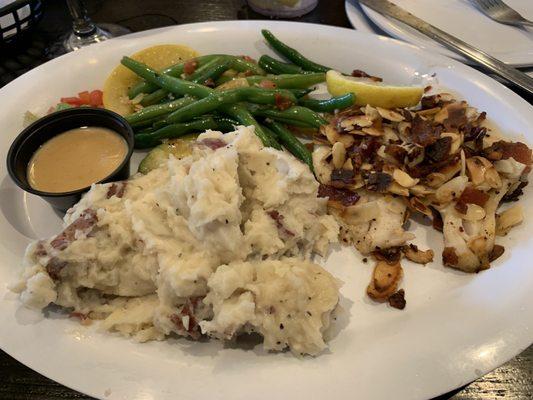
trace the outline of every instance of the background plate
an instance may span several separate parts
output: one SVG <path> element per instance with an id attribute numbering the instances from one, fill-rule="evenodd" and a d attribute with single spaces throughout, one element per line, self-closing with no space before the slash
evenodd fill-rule
<path id="1" fill-rule="evenodd" d="M 417 399 L 429 398 L 469 382 L 508 360 L 530 344 L 533 337 L 533 271 L 529 266 L 533 253 L 533 225 L 530 218 L 501 241 L 508 251 L 491 269 L 476 275 L 467 275 L 441 266 L 439 261 L 425 267 L 405 262 L 405 276 L 402 286 L 406 289 L 407 309 L 401 311 L 371 302 L 364 293 L 373 267 L 350 249 L 336 250 L 329 256 L 326 267 L 343 282 L 341 308 L 331 336 L 329 351 L 316 358 L 297 359 L 289 354 L 267 354 L 258 347 L 247 350 L 223 345 L 219 342 L 197 343 L 182 339 L 140 344 L 84 327 L 69 319 L 46 319 L 18 307 L 18 301 L 6 286 L 18 278 L 23 251 L 30 240 L 57 232 L 61 220 L 44 202 L 17 189 L 7 176 L 3 162 L 0 166 L 0 327 L 0 347 L 26 365 L 63 384 L 96 397 L 108 399 L 266 399 L 291 397 L 296 400 L 349 398 L 383 399 Z M 399 84 L 429 84 L 448 88 L 489 114 L 493 121 L 510 136 L 532 138 L 533 114 L 531 106 L 497 82 L 457 62 L 387 38 L 327 26 L 266 21 L 242 22 L 231 21 L 178 26 L 120 37 L 67 55 L 36 68 L 0 90 L 0 157 L 4 160 L 11 141 L 20 130 L 24 110 L 43 112 L 60 97 L 100 87 L 122 56 L 157 43 L 185 43 L 204 53 L 221 52 L 254 56 L 271 52 L 260 37 L 260 28 L 268 28 L 318 62 L 346 71 L 357 68 Z M 429 242 L 439 255 L 442 241 L 436 232 L 413 224 L 419 246 L 426 248 Z M 533 198 L 529 190 L 523 201 L 525 208 L 533 207 Z"/>
<path id="2" fill-rule="evenodd" d="M 449 0 L 431 1 L 409 0 L 391 0 L 396 4 L 429 23 L 449 33 L 511 65 L 524 67 L 533 65 L 533 28 L 519 28 L 495 22 L 480 11 L 467 0 Z M 400 22 L 386 17 L 365 6 L 361 6 L 367 16 L 378 26 L 390 35 L 418 46 L 462 61 L 462 57 L 433 41 L 414 29 Z M 529 0 L 506 0 L 507 4 L 517 10 L 526 18 L 533 20 L 533 2 Z M 350 20 L 356 18 L 352 12 L 357 10 L 352 8 L 348 16 Z"/>

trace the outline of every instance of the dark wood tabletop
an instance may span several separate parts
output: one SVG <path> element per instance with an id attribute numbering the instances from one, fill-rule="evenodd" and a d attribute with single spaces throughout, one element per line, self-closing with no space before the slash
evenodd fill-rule
<path id="1" fill-rule="evenodd" d="M 260 19 L 265 18 L 250 10 L 244 0 L 86 0 L 89 13 L 96 22 L 119 23 L 134 32 L 171 25 L 207 21 L 246 19 Z M 61 0 L 44 0 L 45 15 L 34 31 L 13 46 L 0 48 L 0 87 L 32 68 L 47 60 L 47 54 L 51 43 L 70 29 L 65 3 Z M 438 400 L 450 399 L 455 400 L 477 400 L 496 399 L 509 400 L 533 398 L 533 345 L 511 361 L 476 381 L 466 386 L 439 397 Z M 90 399 L 92 398 L 76 392 L 42 376 L 21 364 L 0 350 L 0 400 L 48 400 L 71 399 Z M 350 27 L 344 8 L 344 0 L 320 0 L 317 8 L 311 13 L 295 20 L 345 27 Z M 532 104 L 533 99 L 517 91 Z"/>

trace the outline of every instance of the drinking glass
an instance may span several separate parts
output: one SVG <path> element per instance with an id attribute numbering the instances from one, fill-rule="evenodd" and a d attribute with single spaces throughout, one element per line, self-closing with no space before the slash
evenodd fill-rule
<path id="1" fill-rule="evenodd" d="M 272 17 L 279 17 L 290 18 L 302 16 L 313 10 L 318 5 L 318 0 L 248 0 L 249 6 L 255 11 L 261 14 Z"/>

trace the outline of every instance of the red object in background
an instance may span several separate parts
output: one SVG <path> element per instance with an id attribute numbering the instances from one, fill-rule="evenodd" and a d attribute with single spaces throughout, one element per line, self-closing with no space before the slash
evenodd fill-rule
<path id="1" fill-rule="evenodd" d="M 85 91 L 78 93 L 78 97 L 64 97 L 60 99 L 60 103 L 66 103 L 72 106 L 77 107 L 84 105 L 86 106 L 99 107 L 103 107 L 103 92 L 100 90 L 94 90 L 90 92 L 89 91 Z"/>

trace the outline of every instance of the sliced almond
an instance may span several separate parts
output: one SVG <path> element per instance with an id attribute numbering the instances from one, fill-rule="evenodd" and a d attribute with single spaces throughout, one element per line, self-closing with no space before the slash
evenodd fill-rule
<path id="1" fill-rule="evenodd" d="M 474 204 L 468 204 L 466 214 L 462 215 L 462 219 L 469 221 L 478 221 L 484 219 L 486 215 L 484 208 L 478 205 Z"/>
<path id="2" fill-rule="evenodd" d="M 377 110 L 380 116 L 385 119 L 391 121 L 396 122 L 400 122 L 404 120 L 405 118 L 401 114 L 397 112 L 392 110 L 379 107 L 376 107 Z"/>
<path id="3" fill-rule="evenodd" d="M 523 208 L 521 204 L 517 204 L 501 213 L 496 215 L 496 234 L 499 236 L 505 236 L 511 229 L 513 227 L 520 224 L 524 218 L 523 212 Z"/>
<path id="4" fill-rule="evenodd" d="M 433 194 L 434 193 L 434 189 L 433 189 L 421 184 L 417 184 L 409 189 L 412 194 L 416 196 L 422 197 Z"/>
<path id="5" fill-rule="evenodd" d="M 328 124 L 329 125 L 322 125 L 320 128 L 320 133 L 326 137 L 331 144 L 333 144 L 337 142 L 340 135 L 334 127 Z"/>
<path id="6" fill-rule="evenodd" d="M 370 120 L 375 121 L 380 118 L 380 114 L 379 114 L 377 109 L 368 104 L 363 108 L 361 109 Z"/>
<path id="7" fill-rule="evenodd" d="M 406 188 L 400 185 L 396 182 L 392 182 L 388 188 L 387 190 L 391 193 L 402 196 L 407 197 L 409 196 L 409 190 Z"/>
<path id="8" fill-rule="evenodd" d="M 438 113 L 441 109 L 441 107 L 436 107 L 432 108 L 418 111 L 416 113 L 421 116 L 430 116 Z"/>
<path id="9" fill-rule="evenodd" d="M 403 272 L 399 261 L 394 264 L 389 264 L 385 261 L 378 261 L 374 269 L 371 281 L 367 288 L 367 294 L 373 299 L 382 301 L 387 299 L 396 292 Z"/>
<path id="10" fill-rule="evenodd" d="M 348 148 L 352 146 L 355 142 L 355 141 L 354 137 L 348 134 L 338 135 L 337 141 L 343 144 L 345 148 Z"/>
<path id="11" fill-rule="evenodd" d="M 356 127 L 368 127 L 372 126 L 373 122 L 368 116 L 364 115 L 356 115 L 358 116 L 353 116 L 345 119 L 340 122 L 340 127 L 348 131 L 353 129 Z"/>
<path id="12" fill-rule="evenodd" d="M 370 136 L 378 137 L 383 136 L 384 133 L 383 130 L 372 127 L 367 127 L 369 128 L 362 128 L 362 131 L 366 134 Z"/>
<path id="13" fill-rule="evenodd" d="M 392 175 L 394 180 L 400 185 L 405 188 L 410 188 L 416 185 L 419 181 L 419 179 L 412 178 L 409 174 L 400 169 L 395 169 Z"/>
<path id="14" fill-rule="evenodd" d="M 402 250 L 407 259 L 413 262 L 420 264 L 426 264 L 433 261 L 434 255 L 433 250 L 429 249 L 425 251 L 418 249 L 418 247 L 412 244 L 410 244 L 403 247 Z"/>
<path id="15" fill-rule="evenodd" d="M 450 137 L 452 140 L 450 151 L 450 154 L 454 154 L 458 152 L 460 148 L 463 143 L 463 135 L 459 133 L 451 132 L 445 132 L 441 134 L 441 137 Z"/>
<path id="16" fill-rule="evenodd" d="M 346 149 L 344 145 L 340 142 L 336 142 L 332 147 L 332 159 L 335 169 L 341 169 L 346 160 Z"/>

